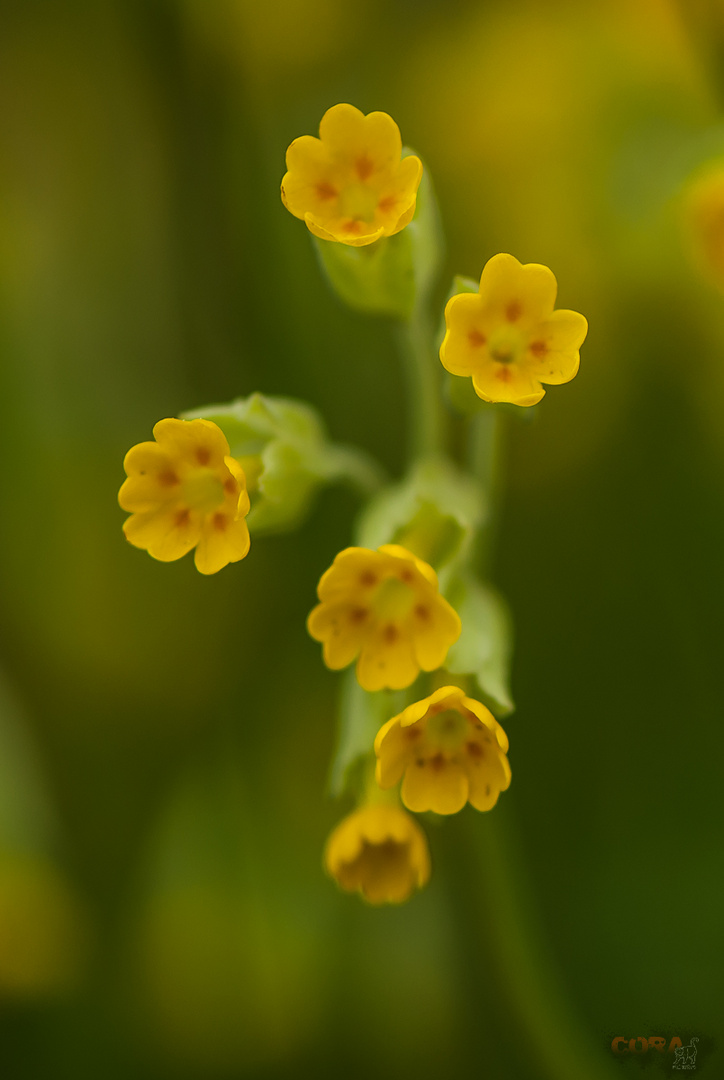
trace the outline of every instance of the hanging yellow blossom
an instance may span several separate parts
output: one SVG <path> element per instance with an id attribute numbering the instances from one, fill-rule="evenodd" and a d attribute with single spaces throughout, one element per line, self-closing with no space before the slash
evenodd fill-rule
<path id="1" fill-rule="evenodd" d="M 293 215 L 305 221 L 310 231 L 319 238 L 355 246 L 369 245 L 383 236 L 391 236 L 404 228 L 414 216 L 417 191 L 422 175 L 422 162 L 415 156 L 401 157 L 401 139 L 398 127 L 390 116 L 380 111 L 365 115 L 351 104 L 337 104 L 325 113 L 320 124 L 320 137 L 302 136 L 291 142 L 286 155 L 287 171 L 280 186 L 283 203 Z"/>
<path id="2" fill-rule="evenodd" d="M 322 576 L 318 588 L 320 603 L 308 617 L 308 631 L 315 640 L 322 642 L 325 663 L 333 670 L 344 668 L 357 657 L 357 679 L 364 690 L 399 689 L 410 686 L 421 670 L 431 671 L 443 665 L 449 646 L 458 638 L 461 628 L 460 619 L 452 607 L 440 594 L 435 570 L 404 548 L 390 543 L 375 550 L 358 547 L 347 548 L 337 555 L 332 566 Z"/>
<path id="3" fill-rule="evenodd" d="M 381 728 L 374 743 L 377 760 L 376 782 L 384 789 L 392 787 L 402 779 L 401 798 L 406 807 L 415 812 L 431 810 L 441 814 L 457 813 L 468 801 L 479 811 L 489 810 L 496 804 L 499 793 L 509 787 L 511 774 L 507 758 L 508 741 L 504 731 L 487 708 L 453 685 L 439 688 L 430 696 L 411 705 Z"/>
<path id="4" fill-rule="evenodd" d="M 551 269 L 539 264 L 522 264 L 510 254 L 498 254 L 489 260 L 483 270 L 478 293 L 460 293 L 450 299 L 445 310 L 446 332 L 440 351 L 442 365 L 453 375 L 471 376 L 476 394 L 489 403 L 507 402 L 523 406 L 535 405 L 545 394 L 542 383 L 561 384 L 570 381 L 579 369 L 579 350 L 587 334 L 587 321 L 581 314 L 567 310 L 553 310 L 558 286 Z"/>
<path id="5" fill-rule="evenodd" d="M 400 806 L 384 803 L 366 805 L 349 815 L 333 830 L 326 844 L 324 859 L 326 869 L 344 891 L 359 891 L 366 900 L 373 904 L 400 903 L 408 899 L 414 889 L 425 885 L 430 875 L 430 859 L 426 837 L 417 823 Z"/>
<path id="6" fill-rule="evenodd" d="M 133 515 L 122 526 L 130 543 L 162 561 L 174 561 L 195 547 L 195 565 L 202 574 L 213 574 L 228 564 L 243 559 L 249 550 L 250 540 L 245 518 L 250 506 L 243 469 L 229 454 L 229 445 L 220 428 L 209 420 L 199 419 L 187 421 L 171 418 L 158 421 L 153 430 L 155 442 L 143 442 L 131 448 L 125 457 L 124 468 L 128 477 L 119 491 L 119 504 Z"/>

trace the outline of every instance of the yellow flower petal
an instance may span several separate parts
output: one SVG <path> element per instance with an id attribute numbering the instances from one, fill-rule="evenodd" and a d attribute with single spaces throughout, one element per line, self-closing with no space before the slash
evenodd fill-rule
<path id="1" fill-rule="evenodd" d="M 414 751 L 415 739 L 411 739 L 408 731 L 402 728 L 397 718 L 393 718 L 384 725 L 377 734 L 374 745 L 376 754 L 378 758 L 376 769 L 376 780 L 381 789 L 388 789 L 400 781 Z"/>
<path id="2" fill-rule="evenodd" d="M 415 659 L 411 641 L 397 631 L 394 637 L 386 632 L 386 628 L 382 628 L 363 645 L 357 665 L 357 678 L 361 686 L 367 691 L 376 691 L 384 688 L 395 689 L 402 689 L 410 685 L 415 679 L 419 671 L 419 666 Z"/>
<path id="3" fill-rule="evenodd" d="M 220 428 L 212 422 L 204 419 L 196 419 L 188 421 L 172 418 L 168 418 L 158 422 L 154 427 L 153 434 L 157 442 L 169 455 L 192 460 L 195 464 L 219 466 L 229 454 L 229 445 Z"/>
<path id="4" fill-rule="evenodd" d="M 519 365 L 489 365 L 483 370 L 472 375 L 473 386 L 477 395 L 482 399 L 491 403 L 509 403 L 525 406 L 530 406 L 540 401 L 546 393 L 538 380 L 533 377 L 526 369 Z"/>
<path id="5" fill-rule="evenodd" d="M 160 561 L 174 561 L 187 553 L 197 543 L 201 528 L 198 516 L 186 513 L 175 506 L 163 506 L 157 510 L 135 514 L 124 523 L 123 530 L 129 542 L 136 547 L 147 550 L 152 557 Z"/>
<path id="6" fill-rule="evenodd" d="M 250 547 L 250 538 L 245 519 L 234 520 L 231 516 L 219 512 L 208 516 L 196 547 L 194 562 L 200 573 L 209 575 L 217 572 L 229 563 L 238 561 L 245 557 Z"/>
<path id="7" fill-rule="evenodd" d="M 493 321 L 503 321 L 525 327 L 534 325 L 552 313 L 557 293 L 557 282 L 551 270 L 542 264 L 521 264 L 513 255 L 499 254 L 489 260 L 482 272 L 479 291 L 485 317 Z"/>
<path id="8" fill-rule="evenodd" d="M 423 812 L 429 810 L 445 815 L 459 812 L 466 803 L 468 796 L 468 777 L 460 766 L 453 762 L 443 762 L 437 767 L 429 761 L 419 765 L 415 762 L 406 770 L 401 789 L 401 798 L 406 807 L 415 812 Z"/>

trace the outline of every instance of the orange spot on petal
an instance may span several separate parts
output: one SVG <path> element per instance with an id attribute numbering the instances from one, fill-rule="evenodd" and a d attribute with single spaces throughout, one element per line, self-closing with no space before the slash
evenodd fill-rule
<path id="1" fill-rule="evenodd" d="M 216 530 L 220 532 L 225 531 L 228 526 L 228 520 L 227 516 L 221 513 L 215 513 L 213 519 L 213 525 Z"/>
<path id="2" fill-rule="evenodd" d="M 374 163 L 365 155 L 359 158 L 358 158 L 355 164 L 355 169 L 360 180 L 367 180 L 374 170 Z"/>
<path id="3" fill-rule="evenodd" d="M 174 470 L 169 469 L 158 475 L 158 482 L 164 486 L 172 486 L 180 482 Z"/>
<path id="4" fill-rule="evenodd" d="M 472 347 L 477 348 L 485 344 L 487 339 L 480 331 L 473 329 L 468 334 L 468 341 Z"/>
<path id="5" fill-rule="evenodd" d="M 418 604 L 414 609 L 414 613 L 419 619 L 423 621 L 427 621 L 430 616 L 430 612 L 428 608 L 422 604 Z"/>
<path id="6" fill-rule="evenodd" d="M 538 340 L 531 343 L 530 348 L 531 353 L 537 358 L 542 358 L 548 353 L 548 347 L 546 342 Z"/>
<path id="7" fill-rule="evenodd" d="M 175 526 L 181 528 L 188 524 L 190 516 L 190 512 L 189 509 L 184 509 L 177 512 L 175 518 Z"/>
<path id="8" fill-rule="evenodd" d="M 505 313 L 506 319 L 510 322 L 516 322 L 520 317 L 522 313 L 522 307 L 519 301 L 515 300 L 510 302 L 505 309 Z"/>
<path id="9" fill-rule="evenodd" d="M 502 365 L 496 372 L 496 378 L 502 382 L 506 383 L 510 382 L 512 378 L 512 374 L 509 368 Z"/>
<path id="10" fill-rule="evenodd" d="M 349 618 L 352 623 L 358 624 L 364 621 L 368 615 L 367 609 L 360 607 L 358 607 L 351 610 L 349 614 Z"/>
<path id="11" fill-rule="evenodd" d="M 387 643 L 391 644 L 398 640 L 400 634 L 398 628 L 393 624 L 388 624 L 383 631 L 383 635 L 384 639 Z"/>
<path id="12" fill-rule="evenodd" d="M 335 187 L 330 183 L 326 181 L 320 181 L 316 186 L 316 193 L 319 198 L 325 202 L 337 197 L 338 193 Z"/>
<path id="13" fill-rule="evenodd" d="M 196 457 L 199 464 L 203 466 L 207 465 L 210 459 L 211 455 L 209 450 L 205 447 L 199 447 L 196 452 Z"/>
<path id="14" fill-rule="evenodd" d="M 471 757 L 479 759 L 484 756 L 484 749 L 476 742 L 470 742 L 466 744 L 466 750 Z"/>
<path id="15" fill-rule="evenodd" d="M 224 489 L 227 494 L 236 494 L 238 487 L 237 481 L 233 477 L 229 477 L 224 484 Z"/>
<path id="16" fill-rule="evenodd" d="M 411 584 L 414 582 L 415 576 L 413 571 L 409 569 L 404 569 L 400 572 L 399 577 L 402 582 L 406 584 Z"/>
<path id="17" fill-rule="evenodd" d="M 370 570 L 366 570 L 360 574 L 359 582 L 362 586 L 371 587 L 377 584 L 378 579 L 376 574 Z"/>
<path id="18" fill-rule="evenodd" d="M 397 200 L 395 196 L 391 195 L 383 198 L 378 202 L 378 210 L 383 213 L 390 212 L 395 207 Z"/>

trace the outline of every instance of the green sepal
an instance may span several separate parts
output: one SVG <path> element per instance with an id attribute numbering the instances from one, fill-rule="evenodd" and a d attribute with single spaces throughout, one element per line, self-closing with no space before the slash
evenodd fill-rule
<path id="1" fill-rule="evenodd" d="M 365 690 L 358 684 L 354 666 L 342 675 L 339 715 L 339 722 L 337 748 L 331 765 L 328 785 L 329 793 L 335 797 L 341 795 L 351 784 L 357 772 L 357 767 L 373 753 L 374 741 L 378 731 L 385 722 L 402 711 L 406 703 L 405 693 L 385 691 L 372 693 Z"/>
<path id="2" fill-rule="evenodd" d="M 462 474 L 447 459 L 428 459 L 417 464 L 408 477 L 399 484 L 384 489 L 366 506 L 358 525 L 357 540 L 361 547 L 375 548 L 388 543 L 400 544 L 439 570 L 464 557 L 487 515 L 487 503 L 480 485 L 471 478 Z"/>
<path id="3" fill-rule="evenodd" d="M 343 480 L 351 481 L 368 494 L 379 486 L 380 474 L 372 460 L 361 451 L 329 442 L 322 421 L 315 409 L 301 401 L 255 393 L 228 403 L 207 406 L 181 414 L 183 419 L 205 418 L 220 426 L 229 443 L 231 456 L 240 461 L 248 475 L 252 507 L 247 519 L 251 532 L 283 531 L 295 528 L 305 516 L 314 495 L 322 484 Z"/>
<path id="4" fill-rule="evenodd" d="M 448 652 L 445 667 L 451 674 L 473 676 L 478 684 L 482 700 L 500 717 L 513 711 L 514 705 L 509 688 L 512 647 L 512 620 L 506 602 L 494 589 L 471 576 L 461 576 L 452 581 L 447 590 L 447 598 L 460 616 L 462 627 L 461 635 Z"/>
<path id="5" fill-rule="evenodd" d="M 404 320 L 409 319 L 416 305 L 423 302 L 432 286 L 442 258 L 443 246 L 438 207 L 427 168 L 423 168 L 423 175 L 417 195 L 415 215 L 410 223 L 395 235 L 382 238 L 369 245 L 356 247 L 338 242 L 313 238 L 321 266 L 331 288 L 346 305 L 365 314 L 389 316 Z M 402 156 L 408 156 L 414 152 L 404 148 Z"/>

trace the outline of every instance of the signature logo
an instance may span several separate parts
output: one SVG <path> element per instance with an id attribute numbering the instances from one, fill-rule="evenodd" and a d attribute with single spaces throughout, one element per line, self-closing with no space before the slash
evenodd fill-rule
<path id="1" fill-rule="evenodd" d="M 696 1061 L 698 1037 L 694 1036 L 688 1046 L 684 1046 L 680 1037 L 674 1036 L 668 1040 L 660 1036 L 638 1036 L 628 1039 L 619 1035 L 612 1040 L 611 1049 L 616 1055 L 643 1055 L 652 1050 L 662 1054 L 674 1054 L 672 1068 L 678 1070 L 696 1070 Z"/>
<path id="2" fill-rule="evenodd" d="M 697 1047 L 694 1045 L 699 1042 L 698 1037 L 693 1036 L 689 1045 L 679 1047 L 675 1049 L 675 1056 L 672 1068 L 680 1070 L 692 1070 L 696 1068 L 696 1063 Z"/>

